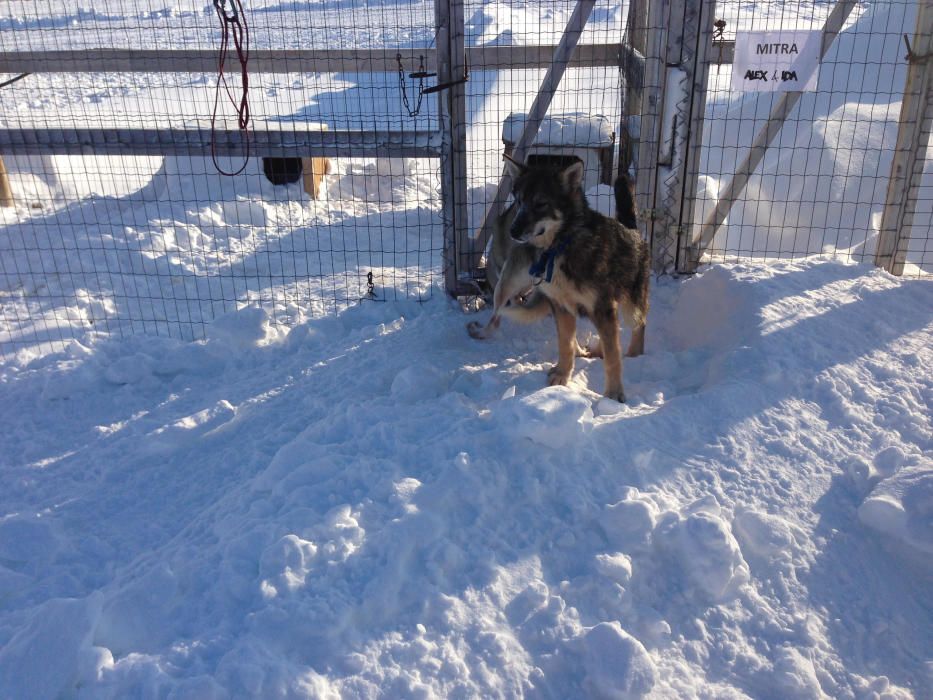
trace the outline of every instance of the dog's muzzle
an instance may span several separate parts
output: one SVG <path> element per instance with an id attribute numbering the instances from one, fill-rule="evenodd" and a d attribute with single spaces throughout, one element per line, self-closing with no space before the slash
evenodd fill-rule
<path id="1" fill-rule="evenodd" d="M 527 232 L 529 225 L 529 217 L 524 206 L 519 206 L 514 219 L 510 228 L 510 237 L 517 242 L 524 242 L 526 237 Z"/>

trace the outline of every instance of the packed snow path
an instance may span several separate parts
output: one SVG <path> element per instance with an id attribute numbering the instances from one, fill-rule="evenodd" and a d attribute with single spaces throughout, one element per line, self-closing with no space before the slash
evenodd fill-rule
<path id="1" fill-rule="evenodd" d="M 601 399 L 602 361 L 583 359 L 569 388 L 543 388 L 557 348 L 551 322 L 523 328 L 506 323 L 494 341 L 469 340 L 463 314 L 438 295 L 425 304 L 369 304 L 279 334 L 258 309 L 223 317 L 210 326 L 207 342 L 186 343 L 148 338 L 70 346 L 54 356 L 20 355 L 0 366 L 0 474 L 0 698 L 485 697 L 930 698 L 933 694 L 933 468 L 931 464 L 933 284 L 900 280 L 866 266 L 811 260 L 793 263 L 715 267 L 686 282 L 662 282 L 654 288 L 646 356 L 625 361 L 626 406 Z"/>

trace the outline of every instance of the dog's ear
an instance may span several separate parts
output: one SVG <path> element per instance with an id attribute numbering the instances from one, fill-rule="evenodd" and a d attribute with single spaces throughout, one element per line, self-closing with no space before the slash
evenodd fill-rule
<path id="1" fill-rule="evenodd" d="M 508 173 L 515 180 L 527 170 L 525 166 L 509 156 L 510 155 L 503 154 L 503 158 L 505 162 Z"/>
<path id="2" fill-rule="evenodd" d="M 561 181 L 566 192 L 571 193 L 582 187 L 584 172 L 584 165 L 582 161 L 576 161 L 561 172 Z"/>

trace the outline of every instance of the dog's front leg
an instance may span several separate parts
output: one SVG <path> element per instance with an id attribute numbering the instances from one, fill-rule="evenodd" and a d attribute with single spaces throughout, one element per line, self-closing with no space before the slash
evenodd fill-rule
<path id="1" fill-rule="evenodd" d="M 594 315 L 594 322 L 597 328 L 602 346 L 605 375 L 605 385 L 604 396 L 623 403 L 625 399 L 622 381 L 622 364 L 619 321 L 617 308 L 613 305 L 609 305 L 604 308 L 596 308 Z"/>
<path id="2" fill-rule="evenodd" d="M 575 352 L 577 347 L 576 334 L 576 315 L 555 304 L 554 311 L 558 336 L 558 349 L 559 353 L 558 362 L 548 373 L 548 385 L 566 385 L 571 377 L 574 368 Z"/>

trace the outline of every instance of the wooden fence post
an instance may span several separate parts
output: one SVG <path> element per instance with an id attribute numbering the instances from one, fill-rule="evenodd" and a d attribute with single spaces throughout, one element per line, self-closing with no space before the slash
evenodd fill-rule
<path id="1" fill-rule="evenodd" d="M 321 185 L 325 175 L 329 173 L 331 169 L 330 160 L 326 157 L 302 157 L 303 190 L 313 199 L 317 199 L 320 195 Z M 318 130 L 323 131 L 328 130 L 328 125 L 323 123 L 316 125 Z"/>
<path id="2" fill-rule="evenodd" d="M 14 207 L 14 202 L 8 176 L 2 157 L 0 155 L 0 207 Z"/>
<path id="3" fill-rule="evenodd" d="M 461 81 L 465 74 L 465 40 L 463 0 L 435 0 L 435 19 L 437 31 L 437 85 L 450 85 L 438 93 L 438 112 L 442 138 L 441 153 L 441 192 L 444 232 L 443 236 L 445 287 L 449 294 L 455 295 L 465 292 L 460 281 L 460 273 L 466 266 L 464 259 L 470 260 L 470 241 L 467 218 L 466 114 L 465 85 Z"/>
<path id="4" fill-rule="evenodd" d="M 903 274 L 909 240 L 909 234 L 918 197 L 925 155 L 931 140 L 933 116 L 933 68 L 931 64 L 933 48 L 933 0 L 919 0 L 914 38 L 911 44 L 910 62 L 899 119 L 899 125 L 875 260 L 877 265 L 896 275 Z"/>

